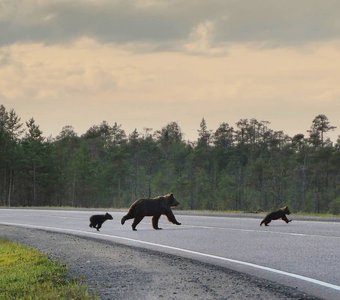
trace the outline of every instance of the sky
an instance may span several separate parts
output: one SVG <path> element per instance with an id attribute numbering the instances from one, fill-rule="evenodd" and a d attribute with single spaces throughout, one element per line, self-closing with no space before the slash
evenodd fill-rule
<path id="1" fill-rule="evenodd" d="M 159 130 L 172 122 L 178 122 L 186 140 L 196 141 L 200 123 L 203 117 L 209 129 L 215 131 L 223 121 L 232 126 L 241 119 L 254 119 L 270 122 L 269 128 L 282 131 L 290 136 L 300 133 L 307 135 L 313 120 L 318 114 L 324 114 L 336 129 L 328 135 L 334 142 L 340 133 L 340 2 L 336 0 L 157 0 L 0 0 L 0 102 L 7 110 L 14 109 L 24 123 L 33 117 L 45 136 L 56 137 L 65 125 L 71 125 L 79 136 L 91 127 L 105 121 L 110 125 L 118 122 L 128 135 L 136 128 L 140 133 L 147 128 Z"/>

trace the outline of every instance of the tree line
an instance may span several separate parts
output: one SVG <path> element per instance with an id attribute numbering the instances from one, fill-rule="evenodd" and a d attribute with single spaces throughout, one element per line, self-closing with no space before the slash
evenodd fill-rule
<path id="1" fill-rule="evenodd" d="M 61 206 L 84 207 L 111 207 L 115 208 L 128 207 L 135 199 L 143 197 L 152 197 L 172 192 L 180 202 L 183 209 L 234 210 L 247 211 L 270 210 L 287 204 L 295 211 L 340 214 L 340 135 L 335 143 L 327 137 L 327 132 L 335 129 L 325 115 L 320 114 L 315 117 L 306 135 L 300 133 L 290 137 L 282 131 L 275 131 L 269 128 L 269 122 L 252 119 L 242 119 L 236 123 L 234 127 L 223 121 L 215 131 L 208 129 L 204 117 L 199 125 L 197 141 L 185 141 L 180 126 L 174 121 L 155 131 L 147 128 L 140 132 L 136 130 L 127 135 L 120 125 L 116 123 L 110 125 L 105 121 L 98 125 L 93 126 L 80 136 L 76 134 L 72 126 L 65 126 L 55 138 L 46 138 L 33 118 L 24 123 L 13 109 L 8 110 L 0 104 L 0 206 Z"/>

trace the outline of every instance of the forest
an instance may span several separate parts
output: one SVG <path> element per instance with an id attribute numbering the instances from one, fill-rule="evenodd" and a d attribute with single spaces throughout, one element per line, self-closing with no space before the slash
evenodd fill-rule
<path id="1" fill-rule="evenodd" d="M 7 109 L 0 104 L 0 206 L 9 207 L 34 206 L 123 208 L 127 207 L 136 199 L 144 197 L 154 197 L 172 192 L 181 204 L 179 209 L 211 210 L 227 210 L 253 212 L 270 210 L 286 205 L 296 212 L 340 214 L 340 135 L 336 141 L 331 141 L 327 136 L 328 132 L 335 129 L 325 115 L 321 114 L 314 118 L 309 129 L 290 137 L 283 132 L 270 129 L 270 122 L 253 119 L 242 119 L 233 126 L 223 121 L 215 131 L 209 129 L 204 118 L 197 129 L 198 137 L 196 141 L 185 141 L 179 124 L 173 121 L 157 131 L 146 127 L 141 133 L 136 130 L 127 135 L 120 124 L 105 121 L 88 129 L 84 134 L 78 136 L 71 125 L 64 126 L 61 131 L 55 138 L 43 136 L 43 132 L 33 118 L 23 123 L 14 109 Z"/>

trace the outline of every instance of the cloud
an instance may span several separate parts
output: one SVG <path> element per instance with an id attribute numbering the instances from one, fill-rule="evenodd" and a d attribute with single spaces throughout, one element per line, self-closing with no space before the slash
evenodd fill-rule
<path id="1" fill-rule="evenodd" d="M 213 48 L 217 48 L 234 43 L 258 43 L 263 46 L 278 47 L 301 44 L 318 41 L 327 41 L 340 38 L 340 21 L 338 17 L 340 12 L 340 2 L 336 0 L 301 0 L 297 1 L 287 0 L 276 1 L 268 0 L 235 1 L 203 0 L 192 1 L 180 0 L 104 0 L 100 1 L 88 0 L 53 0 L 49 1 L 33 0 L 3 0 L 0 4 L 0 44 L 6 44 L 36 42 L 41 43 L 67 43 L 83 37 L 89 37 L 105 43 L 119 43 L 126 44 L 130 43 L 153 44 L 153 49 L 165 49 L 171 46 L 175 49 L 179 49 L 183 43 L 192 43 L 192 33 L 198 30 L 208 29 L 209 24 L 213 24 L 214 37 L 208 43 Z M 200 47 L 204 46 L 201 39 Z"/>
<path id="2" fill-rule="evenodd" d="M 212 44 L 214 38 L 215 32 L 215 24 L 210 21 L 206 21 L 197 25 L 190 34 L 189 41 L 184 44 L 184 48 L 187 52 L 191 54 L 206 55 L 222 55 L 227 53 L 227 49 L 224 47 L 217 47 Z"/>
<path id="3" fill-rule="evenodd" d="M 223 121 L 233 123 L 241 118 L 254 118 L 271 121 L 277 130 L 291 128 L 290 134 L 309 128 L 311 120 L 318 114 L 325 113 L 332 121 L 339 120 L 340 108 L 339 70 L 340 66 L 340 18 L 340 0 L 276 0 L 250 0 L 246 1 L 222 0 L 72 0 L 0 0 L 0 102 L 8 108 L 13 108 L 26 120 L 33 116 L 48 133 L 57 134 L 61 127 L 71 123 L 83 131 L 102 120 L 113 120 L 123 124 L 130 131 L 137 127 L 152 127 L 157 129 L 174 120 L 184 125 L 185 132 L 191 131 L 190 137 L 195 135 L 202 116 L 215 128 Z"/>
<path id="4" fill-rule="evenodd" d="M 1 43 L 5 44 L 30 42 L 55 43 L 66 43 L 84 37 L 91 37 L 103 42 L 118 43 L 143 42 L 169 40 L 180 35 L 179 28 L 173 25 L 171 18 L 167 17 L 166 9 L 158 9 L 159 6 L 149 5 L 144 1 L 91 1 L 87 0 L 63 1 L 45 1 L 29 0 L 23 1 L 23 5 L 18 8 L 19 5 L 17 0 L 9 1 L 2 5 L 4 10 L 0 16 L 0 22 L 2 33 Z"/>
<path id="5" fill-rule="evenodd" d="M 137 54 L 130 51 L 130 47 L 108 44 L 102 44 L 92 39 L 84 38 L 74 42 L 70 45 L 18 44 L 10 46 L 0 52 L 0 61 L 4 62 L 0 72 L 0 81 L 3 88 L 1 92 L 5 100 L 30 99 L 30 101 L 71 101 L 68 99 L 91 98 L 100 101 L 118 102 L 133 101 L 137 102 L 150 101 L 154 103 L 177 102 L 203 103 L 207 101 L 223 106 L 226 100 L 234 105 L 233 100 L 243 104 L 239 107 L 245 109 L 244 104 L 259 103 L 259 108 L 268 107 L 267 102 L 271 103 L 285 99 L 308 106 L 327 101 L 338 101 L 340 93 L 339 83 L 339 49 L 333 44 L 324 44 L 310 48 L 304 52 L 289 48 L 262 49 L 250 47 L 240 44 L 229 47 L 227 56 L 212 55 L 208 57 L 190 56 L 180 52 L 141 53 Z M 210 37 L 214 27 L 211 23 L 205 22 L 196 28 L 191 36 L 192 44 L 190 51 L 210 51 Z"/>
<path id="6" fill-rule="evenodd" d="M 0 66 L 6 66 L 11 64 L 12 62 L 11 55 L 9 51 L 1 50 L 0 48 Z"/>

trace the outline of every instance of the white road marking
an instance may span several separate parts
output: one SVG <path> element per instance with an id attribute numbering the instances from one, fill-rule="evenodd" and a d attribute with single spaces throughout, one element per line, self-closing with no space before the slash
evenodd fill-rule
<path id="1" fill-rule="evenodd" d="M 249 229 L 234 228 L 228 227 L 219 227 L 211 226 L 191 225 L 184 225 L 182 224 L 183 227 L 197 228 L 208 229 L 227 230 L 233 231 L 252 232 L 268 234 L 287 235 L 295 236 L 310 237 L 332 238 L 336 238 L 340 239 L 340 236 L 323 235 L 311 234 L 298 233 L 286 232 L 273 231 L 264 229 L 263 230 Z"/>
<path id="2" fill-rule="evenodd" d="M 139 244 L 142 244 L 165 249 L 174 250 L 178 252 L 186 253 L 202 257 L 205 257 L 247 266 L 253 268 L 263 270 L 297 279 L 318 285 L 338 291 L 340 291 L 340 286 L 329 283 L 308 277 L 272 268 L 243 261 L 227 258 L 195 251 L 176 247 L 160 244 L 130 238 L 112 235 L 104 234 L 97 232 L 91 232 L 79 230 L 72 229 L 68 229 L 53 227 L 24 224 L 16 223 L 0 222 L 0 224 L 4 225 L 8 225 L 28 228 L 48 230 L 51 231 L 71 233 L 71 232 L 81 234 L 83 235 L 107 237 L 111 239 L 122 240 Z"/>

